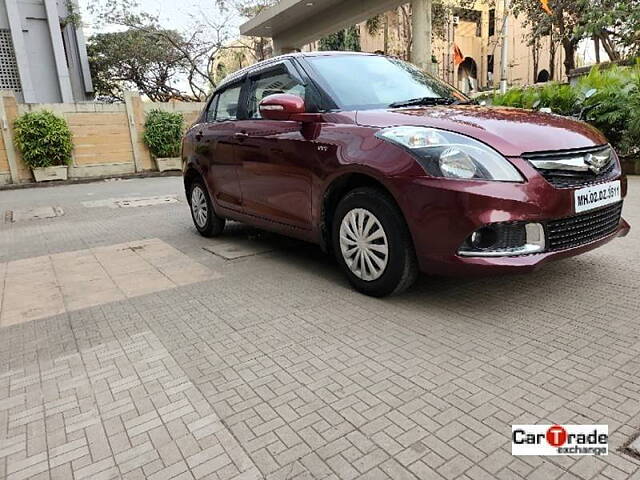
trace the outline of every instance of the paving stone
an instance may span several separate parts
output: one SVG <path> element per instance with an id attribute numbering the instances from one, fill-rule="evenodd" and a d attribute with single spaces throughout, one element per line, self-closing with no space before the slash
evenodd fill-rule
<path id="1" fill-rule="evenodd" d="M 467 479 L 566 478 L 636 478 L 640 473 L 640 461 L 618 450 L 637 433 L 640 300 L 640 252 L 637 231 L 588 254 L 548 265 L 531 275 L 477 279 L 422 279 L 407 294 L 382 300 L 364 297 L 350 290 L 333 263 L 317 249 L 230 222 L 222 238 L 206 240 L 195 233 L 184 201 L 145 208 L 87 208 L 81 204 L 87 198 L 104 205 L 113 199 L 164 197 L 181 190 L 179 177 L 38 189 L 38 201 L 62 206 L 65 216 L 0 225 L 0 478 L 212 478 L 219 479 L 298 478 L 454 478 Z M 613 447 L 607 457 L 512 457 L 509 452 L 511 423 L 608 423 Z M 640 181 L 632 177 L 624 217 L 640 225 Z M 0 192 L 0 203 L 13 209 L 32 208 L 33 196 L 22 191 Z"/>

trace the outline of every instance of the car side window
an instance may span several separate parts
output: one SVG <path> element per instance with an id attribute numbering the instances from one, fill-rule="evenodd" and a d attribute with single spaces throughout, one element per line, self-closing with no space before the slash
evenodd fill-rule
<path id="1" fill-rule="evenodd" d="M 262 118 L 259 111 L 259 104 L 261 100 L 270 95 L 286 93 L 297 95 L 304 99 L 306 94 L 305 87 L 290 75 L 283 66 L 281 68 L 264 73 L 251 78 L 249 87 L 247 111 L 249 118 L 256 119 Z"/>
<path id="2" fill-rule="evenodd" d="M 216 107 L 219 99 L 219 95 L 216 95 L 211 101 L 208 106 L 206 114 L 206 122 L 211 123 L 215 121 L 215 119 Z"/>
<path id="3" fill-rule="evenodd" d="M 242 85 L 232 87 L 228 88 L 219 94 L 217 104 L 215 120 L 217 122 L 232 120 L 236 120 L 238 112 L 240 94 Z"/>

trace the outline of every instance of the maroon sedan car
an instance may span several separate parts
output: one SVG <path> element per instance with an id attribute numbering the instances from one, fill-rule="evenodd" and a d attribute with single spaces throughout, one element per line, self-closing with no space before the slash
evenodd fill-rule
<path id="1" fill-rule="evenodd" d="M 377 297 L 399 292 L 411 285 L 420 271 L 430 274 L 486 274 L 530 271 L 549 261 L 582 253 L 628 233 L 630 226 L 620 217 L 627 186 L 618 158 L 601 133 L 585 123 L 555 115 L 508 108 L 491 108 L 475 105 L 460 92 L 407 63 L 379 55 L 319 52 L 285 55 L 259 63 L 229 76 L 215 91 L 198 121 L 186 134 L 183 146 L 184 182 L 195 226 L 203 236 L 220 235 L 228 218 L 315 243 L 332 250 L 354 288 Z"/>

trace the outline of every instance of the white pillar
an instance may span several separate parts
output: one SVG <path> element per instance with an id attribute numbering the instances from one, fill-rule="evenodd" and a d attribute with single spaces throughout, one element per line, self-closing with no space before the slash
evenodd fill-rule
<path id="1" fill-rule="evenodd" d="M 61 101 L 64 103 L 72 103 L 74 99 L 71 85 L 69 69 L 67 63 L 60 25 L 60 20 L 58 12 L 57 4 L 55 0 L 44 0 L 47 17 L 51 42 L 53 50 L 56 67 L 59 86 L 61 93 Z"/>
<path id="2" fill-rule="evenodd" d="M 412 36 L 413 40 L 411 56 L 412 63 L 424 70 L 431 73 L 432 69 L 432 48 L 431 44 L 432 26 L 432 0 L 412 0 Z"/>

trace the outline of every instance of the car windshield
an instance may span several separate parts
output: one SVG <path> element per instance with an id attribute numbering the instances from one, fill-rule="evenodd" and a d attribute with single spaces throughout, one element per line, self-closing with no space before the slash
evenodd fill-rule
<path id="1" fill-rule="evenodd" d="M 439 103 L 467 102 L 468 98 L 452 87 L 426 73 L 409 63 L 388 57 L 371 55 L 329 55 L 325 56 L 312 56 L 307 58 L 319 77 L 324 87 L 342 110 L 358 110 L 384 108 L 391 106 L 403 106 L 403 104 L 422 104 L 431 105 Z M 434 101 L 429 99 L 439 99 Z"/>

